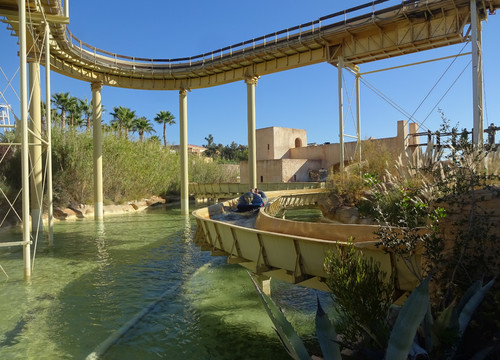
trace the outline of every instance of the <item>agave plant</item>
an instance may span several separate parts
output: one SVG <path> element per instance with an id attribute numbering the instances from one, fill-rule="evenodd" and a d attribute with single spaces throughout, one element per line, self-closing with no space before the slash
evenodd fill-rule
<path id="1" fill-rule="evenodd" d="M 309 360 L 311 357 L 300 337 L 282 312 L 270 297 L 263 292 L 249 272 L 249 275 L 257 291 L 258 295 L 275 327 L 275 331 L 280 339 L 283 346 L 291 357 L 296 360 Z M 337 335 L 334 327 L 326 314 L 323 310 L 318 299 L 317 301 L 318 307 L 316 318 L 316 331 L 318 340 L 325 359 L 337 360 L 342 359 L 339 346 L 336 342 Z"/>
<path id="2" fill-rule="evenodd" d="M 471 286 L 459 302 L 453 304 L 441 313 L 434 322 L 430 311 L 429 288 L 430 276 L 428 276 L 410 295 L 400 310 L 388 341 L 385 353 L 385 360 L 415 360 L 422 357 L 431 359 L 433 355 L 440 359 L 444 356 L 448 359 L 453 359 L 458 349 L 466 329 L 474 312 L 482 301 L 496 279 L 493 279 L 483 286 L 481 280 Z M 284 347 L 292 358 L 298 360 L 312 359 L 300 337 L 273 300 L 262 291 L 249 272 L 250 277 Z M 342 358 L 335 328 L 322 308 L 318 299 L 316 318 L 316 335 L 322 351 L 324 359 L 338 360 Z M 481 349 L 473 359 L 484 359 L 490 354 L 491 349 Z M 417 333 L 419 329 L 423 332 L 423 344 L 419 343 Z M 454 339 L 451 343 L 443 344 L 444 337 Z"/>

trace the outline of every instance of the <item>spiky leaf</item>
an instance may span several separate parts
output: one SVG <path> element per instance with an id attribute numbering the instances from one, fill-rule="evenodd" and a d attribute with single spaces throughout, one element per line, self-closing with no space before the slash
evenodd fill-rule
<path id="1" fill-rule="evenodd" d="M 435 321 L 432 330 L 432 345 L 434 349 L 440 346 L 444 343 L 447 344 L 453 343 L 456 339 L 458 335 L 458 314 L 456 310 L 457 308 L 456 302 L 452 302 L 448 307 L 441 312 Z"/>
<path id="2" fill-rule="evenodd" d="M 493 284 L 496 278 L 494 278 L 475 293 L 467 302 L 460 313 L 458 321 L 459 323 L 459 333 L 461 337 L 466 329 L 474 312 L 479 305 L 482 301 Z"/>
<path id="3" fill-rule="evenodd" d="M 335 342 L 337 337 L 335 328 L 322 308 L 318 297 L 317 300 L 316 327 L 316 335 L 318 339 L 323 355 L 324 359 L 338 360 L 342 359 L 339 345 Z"/>
<path id="4" fill-rule="evenodd" d="M 270 297 L 263 293 L 259 286 L 253 278 L 250 273 L 248 273 L 264 306 L 275 327 L 275 329 L 285 349 L 292 358 L 298 360 L 309 360 L 310 357 L 302 341 L 296 331 Z"/>
<path id="5" fill-rule="evenodd" d="M 427 277 L 410 295 L 404 304 L 400 311 L 390 337 L 385 358 L 388 360 L 406 360 L 411 349 L 416 332 L 427 311 L 429 300 L 429 285 L 430 277 Z"/>

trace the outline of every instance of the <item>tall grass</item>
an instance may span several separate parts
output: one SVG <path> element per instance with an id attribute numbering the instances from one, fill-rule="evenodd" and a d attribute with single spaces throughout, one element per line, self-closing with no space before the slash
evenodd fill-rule
<path id="1" fill-rule="evenodd" d="M 180 165 L 179 154 L 170 150 L 153 141 L 147 141 L 143 143 L 133 142 L 108 134 L 103 137 L 102 155 L 104 200 L 106 204 L 117 203 L 149 197 L 153 195 L 161 196 L 179 193 L 180 185 Z M 71 131 L 66 133 L 54 132 L 52 140 L 53 176 L 54 202 L 56 206 L 65 207 L 69 205 L 88 204 L 93 203 L 94 182 L 93 177 L 93 142 L 91 134 Z M 208 162 L 195 155 L 190 155 L 189 162 L 189 171 L 190 181 L 203 182 L 222 182 L 234 180 L 235 174 L 229 173 L 222 167 L 214 163 Z M 10 198 L 19 191 L 21 182 L 20 151 L 15 151 L 12 156 L 5 160 L 0 168 L 0 185 L 2 190 L 7 193 Z M 3 200 L 0 205 L 6 205 Z M 44 163 L 46 157 L 44 152 Z"/>

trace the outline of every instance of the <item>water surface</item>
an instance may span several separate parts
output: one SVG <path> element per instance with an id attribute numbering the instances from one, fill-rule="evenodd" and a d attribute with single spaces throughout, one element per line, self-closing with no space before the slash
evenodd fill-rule
<path id="1" fill-rule="evenodd" d="M 55 227 L 54 245 L 51 249 L 42 239 L 38 245 L 32 278 L 29 282 L 23 281 L 22 247 L 0 248 L 0 263 L 10 278 L 0 272 L 0 359 L 83 359 L 107 338 L 144 308 L 161 297 L 156 306 L 131 330 L 106 352 L 104 359 L 255 359 L 272 358 L 276 360 L 290 358 L 283 350 L 245 269 L 238 265 L 227 265 L 225 257 L 212 257 L 192 244 L 195 221 L 181 214 L 178 209 L 162 209 L 154 212 L 108 217 L 100 223 L 89 220 L 58 222 Z M 280 304 L 309 346 L 314 347 L 312 337 L 316 291 L 280 282 L 272 281 L 273 298 Z M 1 241 L 20 241 L 20 234 L 2 235 Z M 328 294 L 318 293 L 328 308 Z"/>

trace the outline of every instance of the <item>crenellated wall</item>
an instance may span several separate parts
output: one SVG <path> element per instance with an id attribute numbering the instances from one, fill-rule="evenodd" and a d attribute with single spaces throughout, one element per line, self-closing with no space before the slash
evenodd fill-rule
<path id="1" fill-rule="evenodd" d="M 340 143 L 307 146 L 307 137 L 306 130 L 277 127 L 270 127 L 256 130 L 257 138 L 256 142 L 257 148 L 257 182 L 279 182 L 310 181 L 309 172 L 324 169 L 338 168 L 340 161 Z M 397 136 L 379 139 L 368 139 L 374 146 L 370 147 L 375 151 L 382 150 L 387 151 L 395 158 L 408 149 L 408 145 L 418 142 L 418 138 L 409 137 L 409 127 L 412 133 L 418 133 L 418 126 L 412 122 L 408 127 L 407 121 L 397 121 Z M 345 155 L 344 160 L 346 164 L 357 159 L 356 153 L 357 143 L 353 141 L 344 143 Z M 247 162 L 240 162 L 240 182 L 248 182 L 248 169 Z"/>

